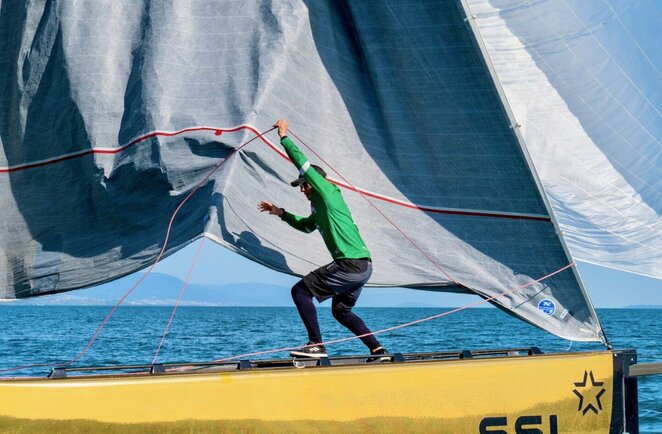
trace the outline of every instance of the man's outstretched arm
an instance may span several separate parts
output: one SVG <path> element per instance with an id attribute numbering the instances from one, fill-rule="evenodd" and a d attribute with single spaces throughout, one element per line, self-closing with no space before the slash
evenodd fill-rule
<path id="1" fill-rule="evenodd" d="M 284 209 L 277 206 L 266 201 L 261 201 L 258 205 L 258 210 L 262 212 L 269 212 L 269 214 L 278 216 L 292 227 L 302 232 L 309 233 L 316 229 L 315 223 L 311 216 L 307 217 L 303 217 L 286 212 Z"/>

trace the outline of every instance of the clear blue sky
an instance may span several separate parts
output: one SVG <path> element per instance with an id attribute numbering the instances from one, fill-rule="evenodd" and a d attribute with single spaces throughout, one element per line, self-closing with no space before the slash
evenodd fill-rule
<path id="1" fill-rule="evenodd" d="M 579 269 L 594 304 L 598 308 L 622 307 L 632 305 L 662 305 L 662 281 L 580 262 Z M 275 284 L 290 287 L 296 282 L 297 278 L 276 272 L 246 259 L 210 241 L 206 240 L 190 280 L 191 283 L 208 284 L 221 284 L 250 282 Z M 436 306 L 460 306 L 471 303 L 479 298 L 473 296 L 438 293 L 397 288 L 366 288 L 363 295 L 379 293 L 381 297 L 400 302 L 411 300 L 422 303 L 427 302 Z M 154 271 L 169 274 L 184 281 L 200 241 L 196 241 L 181 251 L 162 261 Z"/>

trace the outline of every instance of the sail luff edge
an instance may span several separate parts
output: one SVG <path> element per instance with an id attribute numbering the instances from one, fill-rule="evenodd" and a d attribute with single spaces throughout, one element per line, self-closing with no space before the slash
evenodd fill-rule
<path id="1" fill-rule="evenodd" d="M 463 20 L 469 25 L 470 31 L 479 50 L 496 90 L 512 130 L 529 167 L 532 176 L 557 235 L 569 263 L 574 261 L 564 237 L 553 209 L 545 191 L 532 159 L 526 146 L 525 141 L 520 129 L 520 125 L 517 121 L 490 58 L 476 21 L 476 16 L 473 12 L 467 0 L 458 0 L 466 18 Z M 575 264 L 571 267 L 580 289 L 587 302 L 589 310 L 598 323 L 599 328 L 597 334 L 607 348 L 612 348 L 610 344 L 592 301 Z"/>

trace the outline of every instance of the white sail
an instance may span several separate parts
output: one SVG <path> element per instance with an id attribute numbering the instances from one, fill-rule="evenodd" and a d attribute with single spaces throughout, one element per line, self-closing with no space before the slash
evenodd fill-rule
<path id="1" fill-rule="evenodd" d="M 498 77 L 546 191 L 550 198 L 573 256 L 580 260 L 662 279 L 662 53 L 659 48 L 662 44 L 662 10 L 659 2 L 635 1 L 502 1 L 468 0 L 468 14 L 476 23 Z"/>

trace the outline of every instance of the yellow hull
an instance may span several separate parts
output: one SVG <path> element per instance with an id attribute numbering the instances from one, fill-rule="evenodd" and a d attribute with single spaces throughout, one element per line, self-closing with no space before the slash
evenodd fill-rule
<path id="1" fill-rule="evenodd" d="M 246 432 L 260 432 L 266 427 L 299 432 L 298 427 L 337 427 L 337 431 L 422 432 L 473 432 L 609 433 L 613 423 L 614 399 L 622 401 L 621 377 L 615 376 L 615 353 L 601 352 L 454 360 L 412 361 L 404 363 L 363 364 L 327 367 L 256 369 L 227 372 L 128 376 L 71 377 L 63 379 L 33 379 L 0 381 L 0 428 L 4 422 L 87 420 L 115 424 L 159 423 L 159 430 L 171 423 L 173 427 L 208 421 L 211 427 L 244 427 Z"/>

